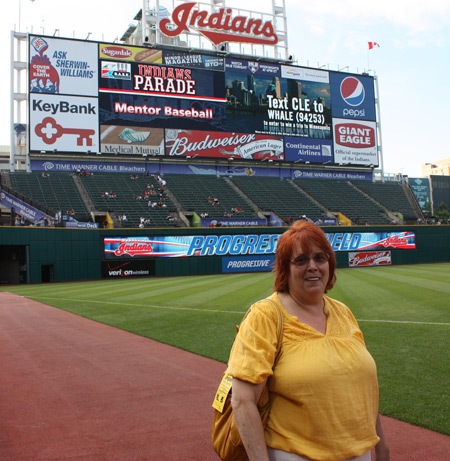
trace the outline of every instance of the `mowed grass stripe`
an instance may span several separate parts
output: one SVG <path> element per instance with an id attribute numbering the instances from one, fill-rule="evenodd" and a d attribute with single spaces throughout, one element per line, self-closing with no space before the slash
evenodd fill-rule
<path id="1" fill-rule="evenodd" d="M 440 277 L 439 281 L 435 275 L 425 273 L 403 274 L 398 272 L 390 271 L 374 270 L 369 274 L 374 277 L 379 277 L 400 283 L 404 283 L 408 285 L 414 285 L 426 289 L 430 289 L 434 291 L 440 291 L 446 294 L 450 294 L 450 288 L 447 277 Z"/>
<path id="2" fill-rule="evenodd" d="M 448 377 L 450 373 L 450 303 L 446 284 L 450 284 L 450 265 L 438 264 L 428 265 L 396 266 L 377 268 L 339 269 L 337 286 L 328 294 L 348 304 L 360 323 L 367 346 L 377 362 L 380 386 L 380 410 L 384 414 L 446 434 L 450 434 L 450 418 Z M 273 286 L 273 275 L 269 273 L 240 274 L 133 279 L 0 287 L 0 289 L 20 294 L 94 320 L 226 363 L 236 328 L 244 313 L 252 303 L 270 294 Z"/>
<path id="3" fill-rule="evenodd" d="M 204 307 L 200 308 L 175 306 L 166 304 L 162 305 L 150 304 L 144 304 L 125 302 L 100 301 L 71 298 L 56 298 L 44 296 L 36 296 L 32 299 L 43 302 L 48 301 L 53 302 L 57 300 L 64 302 L 75 303 L 80 303 L 84 305 L 89 304 L 95 304 L 100 307 L 119 306 L 130 308 L 145 308 L 167 310 L 176 310 L 200 312 L 243 315 L 247 312 L 244 310 L 229 310 L 209 309 Z M 405 320 L 393 320 L 371 319 L 362 319 L 358 318 L 357 322 L 389 323 L 406 324 L 433 325 L 450 326 L 450 323 L 436 322 L 411 321 Z"/>
<path id="4" fill-rule="evenodd" d="M 348 269 L 342 272 L 336 286 L 330 294 L 350 306 L 357 317 L 396 320 L 450 322 L 450 305 L 447 294 L 441 290 L 434 290 L 430 287 L 424 288 L 415 283 L 416 276 L 409 283 L 404 279 L 400 283 L 393 273 L 390 277 L 378 277 L 363 269 Z M 366 308 L 370 304 L 370 309 Z"/>

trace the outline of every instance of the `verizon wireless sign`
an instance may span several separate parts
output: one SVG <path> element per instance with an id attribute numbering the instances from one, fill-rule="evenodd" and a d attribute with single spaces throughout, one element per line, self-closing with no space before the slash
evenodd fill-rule
<path id="1" fill-rule="evenodd" d="M 246 43 L 268 45 L 274 45 L 278 43 L 278 38 L 271 21 L 264 21 L 261 19 L 244 16 L 232 16 L 233 10 L 230 8 L 220 8 L 218 11 L 211 14 L 205 10 L 196 9 L 197 2 L 188 2 L 182 4 L 175 8 L 170 19 L 166 18 L 162 19 L 159 24 L 160 31 L 164 34 L 170 37 L 174 37 L 191 30 L 199 33 L 203 35 L 216 45 L 226 42 Z"/>
<path id="2" fill-rule="evenodd" d="M 390 251 L 381 251 L 377 252 L 365 252 L 349 253 L 349 267 L 373 266 L 390 265 L 392 264 Z"/>

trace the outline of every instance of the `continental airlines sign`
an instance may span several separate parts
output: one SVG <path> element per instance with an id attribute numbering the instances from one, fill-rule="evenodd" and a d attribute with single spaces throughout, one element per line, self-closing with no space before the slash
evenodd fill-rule
<path id="1" fill-rule="evenodd" d="M 262 45 L 276 45 L 278 42 L 278 37 L 275 32 L 274 27 L 271 21 L 264 21 L 261 19 L 242 16 L 232 16 L 232 8 L 220 8 L 218 11 L 211 14 L 205 10 L 196 9 L 197 2 L 189 2 L 182 4 L 175 8 L 170 19 L 166 18 L 162 19 L 159 24 L 160 31 L 164 34 L 170 37 L 174 37 L 191 30 L 199 33 L 203 35 L 216 45 L 226 42 L 248 43 Z"/>

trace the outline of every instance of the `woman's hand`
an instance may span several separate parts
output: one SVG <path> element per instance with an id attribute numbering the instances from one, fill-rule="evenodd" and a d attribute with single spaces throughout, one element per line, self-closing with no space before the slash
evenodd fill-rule
<path id="1" fill-rule="evenodd" d="M 380 440 L 375 447 L 375 457 L 376 455 L 375 461 L 390 461 L 390 455 L 389 448 L 386 442 L 381 422 L 380 415 L 377 416 L 376 427 L 377 435 L 379 436 Z"/>
<path id="2" fill-rule="evenodd" d="M 231 403 L 233 408 L 234 417 L 248 457 L 248 461 L 269 461 L 269 459 L 261 419 L 257 405 L 262 392 L 266 383 L 254 384 L 234 378 L 233 378 Z"/>

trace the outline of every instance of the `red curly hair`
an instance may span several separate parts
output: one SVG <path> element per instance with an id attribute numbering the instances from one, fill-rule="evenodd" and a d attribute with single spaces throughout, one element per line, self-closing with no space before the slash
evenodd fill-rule
<path id="1" fill-rule="evenodd" d="M 299 242 L 304 253 L 309 254 L 313 244 L 329 255 L 329 277 L 325 292 L 329 290 L 333 287 L 336 280 L 335 272 L 336 266 L 336 258 L 331 246 L 323 230 L 314 224 L 306 221 L 299 220 L 293 223 L 289 230 L 283 233 L 278 242 L 275 257 L 275 265 L 273 271 L 275 275 L 274 290 L 278 292 L 289 292 L 288 282 L 290 273 L 290 261 L 297 241 Z"/>

